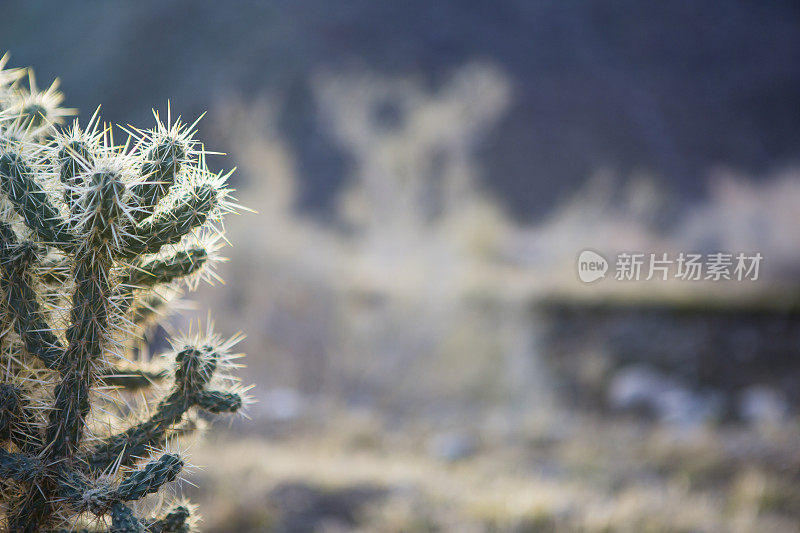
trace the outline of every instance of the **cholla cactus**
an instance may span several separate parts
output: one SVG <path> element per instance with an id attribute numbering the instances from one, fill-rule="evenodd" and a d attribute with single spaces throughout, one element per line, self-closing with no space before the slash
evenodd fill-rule
<path id="1" fill-rule="evenodd" d="M 59 107 L 62 97 L 55 86 L 39 92 L 32 77 L 24 70 L 3 70 L 7 58 L 0 60 L 0 293 L 0 495 L 6 528 L 11 531 L 188 532 L 190 509 L 186 503 L 168 504 L 162 516 L 139 518 L 140 513 L 162 513 L 138 502 L 177 478 L 185 463 L 180 454 L 165 451 L 178 437 L 198 424 L 192 412 L 227 413 L 240 410 L 244 389 L 225 372 L 232 365 L 231 344 L 210 333 L 173 341 L 174 351 L 158 363 L 140 364 L 145 329 L 187 281 L 192 288 L 200 278 L 210 276 L 221 216 L 233 208 L 225 184 L 227 175 L 211 173 L 206 167 L 203 149 L 193 138 L 193 126 L 160 122 L 151 130 L 131 130 L 125 146 L 116 146 L 108 128 L 99 128 L 96 114 L 84 130 L 76 122 L 68 128 L 55 127 L 71 112 Z M 144 389 L 154 390 L 159 401 L 138 399 Z"/>

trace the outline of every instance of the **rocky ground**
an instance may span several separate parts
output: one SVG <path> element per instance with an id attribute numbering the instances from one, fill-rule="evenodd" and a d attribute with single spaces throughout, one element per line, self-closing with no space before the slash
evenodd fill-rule
<path id="1" fill-rule="evenodd" d="M 513 532 L 554 531 L 796 531 L 800 518 L 800 428 L 793 422 L 777 426 L 707 426 L 688 429 L 624 418 L 571 414 L 551 415 L 513 424 L 489 419 L 477 425 L 442 425 L 393 427 L 366 415 L 328 413 L 321 415 L 237 426 L 191 449 L 193 462 L 203 467 L 190 476 L 185 492 L 201 504 L 207 532 L 303 531 L 504 531 Z"/>

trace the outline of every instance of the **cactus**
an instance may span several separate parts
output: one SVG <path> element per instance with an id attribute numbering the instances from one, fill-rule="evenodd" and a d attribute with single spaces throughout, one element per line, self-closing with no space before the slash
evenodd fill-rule
<path id="1" fill-rule="evenodd" d="M 67 127 L 59 126 L 73 111 L 59 107 L 63 97 L 55 85 L 41 92 L 29 70 L 5 69 L 6 55 L 0 61 L 0 363 L 0 501 L 5 529 L 14 532 L 58 531 L 171 532 L 190 531 L 190 505 L 184 502 L 161 505 L 163 512 L 146 496 L 160 492 L 179 476 L 186 460 L 175 450 L 177 439 L 201 424 L 195 412 L 232 413 L 241 409 L 246 390 L 228 373 L 234 365 L 231 349 L 237 338 L 225 341 L 211 332 L 173 339 L 173 351 L 161 358 L 146 358 L 145 334 L 183 287 L 194 288 L 199 280 L 212 278 L 222 215 L 235 208 L 225 184 L 228 175 L 207 170 L 204 149 L 194 138 L 194 127 L 168 118 L 150 130 L 129 129 L 127 143 L 115 146 L 111 128 L 101 125 L 96 112 L 84 129 L 76 120 Z"/>

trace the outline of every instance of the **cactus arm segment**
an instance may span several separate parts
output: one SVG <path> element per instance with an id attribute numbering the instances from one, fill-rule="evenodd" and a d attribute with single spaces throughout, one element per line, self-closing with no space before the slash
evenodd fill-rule
<path id="1" fill-rule="evenodd" d="M 19 448 L 24 453 L 34 454 L 42 447 L 41 436 L 34 422 L 32 414 L 25 401 L 21 390 L 12 384 L 0 383 L 0 442 L 9 441 Z"/>
<path id="2" fill-rule="evenodd" d="M 192 247 L 186 250 L 178 252 L 166 259 L 152 261 L 140 267 L 132 268 L 124 285 L 134 288 L 148 288 L 159 284 L 168 283 L 180 278 L 188 276 L 199 271 L 206 264 L 208 257 L 206 250 L 200 247 Z"/>
<path id="3" fill-rule="evenodd" d="M 242 405 L 242 398 L 237 394 L 232 392 L 222 391 L 204 391 L 197 394 L 195 402 L 198 407 L 210 413 L 216 414 L 225 413 L 232 413 L 238 411 Z"/>
<path id="4" fill-rule="evenodd" d="M 112 299 L 114 292 L 111 277 L 112 260 L 108 243 L 113 237 L 116 222 L 121 215 L 120 202 L 124 188 L 118 176 L 108 172 L 101 172 L 93 174 L 91 186 L 84 198 L 86 210 L 89 214 L 81 229 L 87 240 L 76 251 L 76 265 L 74 274 L 77 285 L 72 299 L 73 303 L 70 315 L 70 325 L 66 332 L 67 348 L 59 369 L 61 381 L 54 389 L 55 399 L 45 437 L 52 445 L 49 451 L 51 456 L 56 458 L 74 455 L 79 446 L 90 409 L 89 392 L 96 380 L 96 367 L 103 354 L 109 333 L 109 321 L 113 312 Z"/>
<path id="5" fill-rule="evenodd" d="M 130 509 L 121 504 L 117 504 L 112 511 L 112 526 L 108 533 L 189 533 L 189 527 L 186 522 L 189 516 L 189 511 L 181 505 L 169 513 L 162 519 L 149 520 L 145 525 L 135 519 Z M 122 509 L 123 506 L 127 511 Z"/>
<path id="6" fill-rule="evenodd" d="M 139 222 L 152 215 L 157 204 L 169 191 L 174 184 L 186 157 L 186 149 L 181 142 L 175 139 L 166 139 L 153 146 L 148 150 L 142 168 L 143 177 L 145 181 L 132 187 L 132 203 L 134 219 Z"/>
<path id="7" fill-rule="evenodd" d="M 178 353 L 176 357 L 175 377 L 172 392 L 161 401 L 151 417 L 121 433 L 111 437 L 105 442 L 95 448 L 85 459 L 92 470 L 103 470 L 116 461 L 128 466 L 135 457 L 143 455 L 149 447 L 163 444 L 173 426 L 182 420 L 185 413 L 194 406 L 214 409 L 218 412 L 232 412 L 241 407 L 242 401 L 238 394 L 206 393 L 206 387 L 213 376 L 219 356 L 204 347 L 188 347 Z"/>
<path id="8" fill-rule="evenodd" d="M 167 514 L 164 518 L 151 521 L 147 524 L 146 529 L 149 533 L 188 533 L 189 527 L 186 522 L 191 514 L 185 506 L 178 506 Z"/>
<path id="9" fill-rule="evenodd" d="M 191 406 L 191 402 L 180 391 L 175 391 L 165 398 L 159 405 L 155 413 L 147 420 L 140 423 L 117 435 L 113 436 L 99 446 L 85 459 L 88 463 L 90 468 L 100 472 L 119 459 L 121 465 L 128 466 L 138 457 L 144 455 L 149 447 L 161 444 L 165 441 L 171 427 L 181 420 L 183 416 Z"/>
<path id="10" fill-rule="evenodd" d="M 6 224 L 0 222 L 0 286 L 5 296 L 4 306 L 12 316 L 15 330 L 20 337 L 27 351 L 40 359 L 47 368 L 55 368 L 63 356 L 63 349 L 41 313 L 32 284 L 30 267 L 35 258 L 35 250 L 30 243 L 16 244 L 12 229 Z"/>
<path id="11" fill-rule="evenodd" d="M 113 510 L 117 504 L 135 501 L 157 491 L 164 485 L 175 480 L 184 466 L 183 460 L 177 454 L 165 454 L 155 460 L 151 461 L 142 467 L 129 472 L 119 484 L 115 487 L 111 485 L 97 485 L 88 480 L 75 470 L 67 471 L 59 481 L 62 490 L 60 494 L 63 500 L 73 507 L 78 512 L 91 512 L 99 517 Z"/>
<path id="12" fill-rule="evenodd" d="M 144 526 L 135 516 L 132 510 L 122 503 L 115 503 L 111 509 L 112 525 L 108 533 L 145 533 Z"/>
<path id="13" fill-rule="evenodd" d="M 54 389 L 55 400 L 46 434 L 47 441 L 53 443 L 50 453 L 57 457 L 75 453 L 82 437 L 86 417 L 90 411 L 89 390 L 94 381 L 94 368 L 103 353 L 108 324 L 110 297 L 113 292 L 109 278 L 109 264 L 96 254 L 94 258 L 87 258 L 79 264 L 76 270 L 77 287 L 73 297 L 73 307 L 71 313 L 71 324 L 66 335 L 68 346 L 59 369 L 63 380 Z"/>
<path id="14" fill-rule="evenodd" d="M 33 171 L 20 155 L 12 152 L 7 152 L 0 155 L 0 186 L 13 205 L 15 210 L 25 221 L 26 225 L 38 235 L 44 243 L 56 246 L 63 249 L 69 249 L 74 241 L 74 237 L 40 185 L 33 179 Z"/>
<path id="15" fill-rule="evenodd" d="M 216 207 L 218 199 L 218 192 L 212 184 L 202 183 L 192 187 L 182 195 L 181 199 L 173 209 L 155 215 L 150 219 L 132 228 L 130 234 L 125 236 L 119 254 L 123 258 L 130 258 L 157 253 L 163 246 L 179 242 L 184 235 L 205 223 L 211 211 Z"/>
<path id="16" fill-rule="evenodd" d="M 85 141 L 76 139 L 68 142 L 59 149 L 57 156 L 57 162 L 60 181 L 64 184 L 64 201 L 69 207 L 71 212 L 75 212 L 78 206 L 79 196 L 77 189 L 80 184 L 78 175 L 82 169 L 91 166 L 94 162 L 94 158 L 91 153 L 89 147 Z"/>
<path id="17" fill-rule="evenodd" d="M 124 501 L 132 501 L 140 499 L 148 494 L 156 492 L 165 484 L 174 480 L 183 468 L 184 464 L 180 457 L 174 454 L 164 454 L 158 459 L 150 462 L 143 467 L 129 474 L 122 482 L 114 493 L 114 497 Z"/>
<path id="18" fill-rule="evenodd" d="M 0 448 L 0 479 L 4 480 L 9 479 L 19 482 L 31 482 L 38 476 L 42 469 L 42 466 L 39 460 L 22 453 L 13 453 Z"/>

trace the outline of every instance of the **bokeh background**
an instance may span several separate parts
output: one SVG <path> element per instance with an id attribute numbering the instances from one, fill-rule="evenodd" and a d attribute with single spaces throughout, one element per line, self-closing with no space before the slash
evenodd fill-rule
<path id="1" fill-rule="evenodd" d="M 256 211 L 229 219 L 224 284 L 199 289 L 186 316 L 169 319 L 165 329 L 182 329 L 211 309 L 221 333 L 246 332 L 241 348 L 249 355 L 242 379 L 256 385 L 248 419 L 224 425 L 188 449 L 200 468 L 176 489 L 200 503 L 206 531 L 796 531 L 800 525 L 800 291 L 800 9 L 796 2 L 482 1 L 83 1 L 71 3 L 33 0 L 0 2 L 0 51 L 11 51 L 13 66 L 33 66 L 41 86 L 59 77 L 68 102 L 87 119 L 99 104 L 106 121 L 150 127 L 152 107 L 192 120 L 207 110 L 198 130 L 209 148 L 229 154 L 210 158 L 214 168 L 239 167 L 233 178 L 240 203 Z M 764 257 L 758 282 L 578 282 L 575 261 L 587 247 L 612 259 L 617 252 L 760 252 Z"/>

